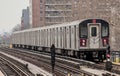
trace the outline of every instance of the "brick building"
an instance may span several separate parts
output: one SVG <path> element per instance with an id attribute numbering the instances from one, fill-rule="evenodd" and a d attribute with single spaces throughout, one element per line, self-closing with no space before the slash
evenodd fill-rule
<path id="1" fill-rule="evenodd" d="M 46 26 L 54 24 L 59 24 L 64 22 L 68 22 L 72 20 L 73 16 L 72 18 L 73 14 L 73 3 L 75 3 L 74 0 L 30 0 L 30 23 L 34 29 L 34 27 L 39 27 Z"/>
<path id="2" fill-rule="evenodd" d="M 31 28 L 38 27 L 39 27 L 40 23 L 41 25 L 40 20 L 40 0 L 30 0 L 29 3 L 29 12 L 30 10 L 29 14 L 30 20 L 30 24 Z"/>

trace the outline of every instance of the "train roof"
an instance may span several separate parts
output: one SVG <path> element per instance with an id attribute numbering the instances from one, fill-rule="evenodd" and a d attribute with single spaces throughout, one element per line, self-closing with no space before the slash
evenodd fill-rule
<path id="1" fill-rule="evenodd" d="M 78 25 L 83 22 L 87 21 L 94 20 L 94 19 L 85 19 L 81 20 L 78 20 L 70 22 L 66 22 L 64 23 L 51 25 L 42 27 L 34 28 L 24 30 L 15 32 L 12 33 L 18 33 L 23 32 L 34 31 L 44 29 L 54 28 L 61 27 L 74 25 Z M 96 20 L 100 20 L 106 22 L 105 20 L 101 19 L 95 19 Z"/>
<path id="2" fill-rule="evenodd" d="M 42 27 L 34 28 L 24 30 L 20 31 L 12 32 L 15 33 L 26 32 L 30 31 L 34 31 L 42 29 L 53 28 L 61 27 L 73 25 L 77 25 L 82 21 L 78 20 L 76 21 L 70 22 L 66 22 L 64 23 L 51 25 Z"/>

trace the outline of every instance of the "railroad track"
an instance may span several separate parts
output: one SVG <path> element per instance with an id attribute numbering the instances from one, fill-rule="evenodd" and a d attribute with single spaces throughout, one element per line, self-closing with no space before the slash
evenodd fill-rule
<path id="1" fill-rule="evenodd" d="M 24 70 L 22 69 L 25 66 L 21 64 L 12 59 L 9 58 L 7 56 L 4 56 L 4 55 L 0 54 L 0 69 L 1 69 L 1 71 L 3 72 L 4 75 L 6 76 L 35 76 L 32 73 L 28 72 L 25 71 L 25 67 Z M 17 63 L 15 64 L 15 63 Z M 11 62 L 12 61 L 12 62 Z M 13 63 L 14 62 L 14 63 Z M 17 64 L 17 65 L 16 65 Z"/>
<path id="2" fill-rule="evenodd" d="M 51 65 L 49 64 L 51 62 L 47 63 L 48 61 L 46 59 L 37 58 L 33 56 L 30 56 L 31 55 L 25 54 L 24 52 L 23 53 L 21 53 L 19 51 L 17 52 L 16 51 L 10 50 L 9 49 L 1 49 L 0 51 L 4 51 L 6 53 L 10 54 L 9 54 L 17 57 L 29 62 L 31 63 L 38 66 L 38 67 L 40 67 L 50 72 L 51 72 Z M 63 71 L 57 68 L 55 68 L 55 73 L 56 73 L 56 76 L 65 76 L 66 75 Z M 7 50 L 6 52 L 5 50 Z M 12 51 L 12 52 L 11 51 Z M 11 53 L 10 52 L 11 52 Z M 24 56 L 24 57 L 23 57 Z"/>
<path id="3" fill-rule="evenodd" d="M 27 61 L 36 65 L 40 67 L 44 67 L 44 69 L 49 70 L 47 71 L 51 72 L 50 56 L 38 55 L 30 53 L 23 52 L 16 50 L 18 51 L 13 51 L 13 49 L 9 50 L 11 49 L 2 49 L 3 51 L 7 53 L 23 59 L 26 61 Z M 79 63 L 76 63 L 71 61 L 71 62 L 67 60 L 59 59 L 61 58 L 56 58 L 55 72 L 56 76 L 65 76 L 67 72 L 68 73 L 75 74 L 87 76 L 98 76 L 96 75 L 82 70 L 80 70 Z M 23 57 L 24 55 L 24 59 Z M 5 51 L 6 50 L 8 51 Z"/>
<path id="4" fill-rule="evenodd" d="M 83 71 L 82 71 L 78 68 L 81 68 L 78 66 L 82 66 L 80 65 L 85 66 L 86 66 L 90 68 L 100 69 L 104 70 L 105 69 L 104 64 L 105 63 L 101 64 L 97 64 L 90 62 L 78 59 L 67 57 L 64 58 L 65 57 L 61 56 L 60 58 L 63 58 L 63 59 L 60 60 L 58 59 L 56 59 L 56 66 L 55 71 L 56 69 L 56 75 L 58 72 L 58 75 L 56 76 L 64 76 L 65 74 L 63 70 L 67 71 L 65 70 L 67 70 L 68 73 L 77 74 L 81 74 L 79 75 L 83 74 L 81 75 L 85 74 L 83 75 L 95 76 L 95 74 L 90 73 Z M 15 52 L 13 53 L 17 55 L 18 55 L 18 54 L 22 56 L 22 55 L 26 56 L 25 59 L 27 57 L 34 60 L 39 61 L 41 62 L 41 66 L 39 67 L 44 67 L 44 70 L 46 68 L 47 70 L 49 67 L 49 72 L 51 68 L 50 61 L 50 57 L 49 56 L 39 55 L 35 55 L 37 54 L 33 55 L 35 54 L 29 52 L 28 54 L 28 51 L 26 55 L 26 52 L 14 49 L 11 49 L 11 51 Z M 62 60 L 65 59 L 70 60 L 74 61 L 72 62 L 77 62 L 81 64 L 75 64 L 68 62 L 64 60 Z M 117 72 L 114 68 L 112 72 L 119 74 L 120 73 L 118 69 Z M 38 63 L 33 63 L 34 64 L 38 65 L 38 67 L 40 63 L 36 62 Z M 10 51 L 10 49 L 6 49 L 4 50 L 9 50 Z M 16 50 L 17 51 L 14 51 L 12 50 Z M 34 62 L 30 60 L 32 62 L 30 63 Z M 59 74 L 63 73 L 62 74 L 62 75 Z M 65 64 L 67 65 L 62 65 Z M 11 55 L 13 55 L 12 53 Z M 27 60 L 29 60 L 28 58 Z M 47 68 L 46 67 L 47 65 Z M 70 69 L 72 70 L 69 70 Z"/>
<path id="5" fill-rule="evenodd" d="M 80 65 L 92 68 L 103 70 L 105 70 L 105 63 L 99 63 L 97 64 L 93 62 L 87 61 L 80 59 L 69 57 L 64 56 L 56 55 L 56 57 L 69 60 L 73 60 L 72 61 L 80 63 Z M 112 72 L 118 74 L 120 74 L 120 65 L 113 64 L 112 66 L 113 66 L 111 73 Z M 50 54 L 48 53 L 40 52 L 34 51 L 32 51 L 30 52 L 41 53 L 45 55 L 49 55 L 50 57 Z"/>

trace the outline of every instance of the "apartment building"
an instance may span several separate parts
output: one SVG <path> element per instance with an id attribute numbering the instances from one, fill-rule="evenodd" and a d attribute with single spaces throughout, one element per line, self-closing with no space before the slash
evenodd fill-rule
<path id="1" fill-rule="evenodd" d="M 34 29 L 34 27 L 35 27 L 50 26 L 48 25 L 59 24 L 64 22 L 68 22 L 74 20 L 73 18 L 76 18 L 73 16 L 78 16 L 75 14 L 78 14 L 78 12 L 73 12 L 78 9 L 76 8 L 79 2 L 79 0 L 30 0 L 30 23 Z"/>
<path id="2" fill-rule="evenodd" d="M 30 0 L 30 7 L 29 5 L 30 11 L 30 23 L 32 28 L 46 26 L 54 24 L 60 24 L 60 23 L 72 21 L 77 20 L 92 18 L 102 18 L 108 21 L 108 22 L 112 21 L 110 20 L 111 18 L 112 12 L 115 12 L 111 10 L 115 8 L 112 7 L 118 6 L 115 4 L 117 3 L 119 4 L 118 0 L 113 1 L 111 0 L 112 1 L 106 0 L 99 0 L 101 1 L 95 0 L 90 1 L 92 0 Z"/>
<path id="3" fill-rule="evenodd" d="M 45 25 L 59 24 L 65 22 L 69 22 L 72 18 L 72 0 L 46 0 L 45 5 Z"/>
<path id="4" fill-rule="evenodd" d="M 30 28 L 29 21 L 29 7 L 26 8 L 28 9 L 23 9 L 22 11 L 21 24 L 21 30 L 28 29 Z"/>

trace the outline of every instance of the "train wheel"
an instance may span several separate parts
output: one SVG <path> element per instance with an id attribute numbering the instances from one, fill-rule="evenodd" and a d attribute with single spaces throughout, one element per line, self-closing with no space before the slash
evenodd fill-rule
<path id="1" fill-rule="evenodd" d="M 75 51 L 73 51 L 73 57 L 75 57 Z"/>
<path id="2" fill-rule="evenodd" d="M 99 62 L 103 62 L 104 59 L 105 61 L 105 54 L 106 56 L 105 52 L 98 52 L 98 56 Z"/>
<path id="3" fill-rule="evenodd" d="M 65 50 L 63 48 L 61 51 L 61 55 L 64 56 L 65 56 Z"/>
<path id="4" fill-rule="evenodd" d="M 77 54 L 77 58 L 80 59 L 80 52 L 78 50 Z"/>
<path id="5" fill-rule="evenodd" d="M 86 55 L 86 60 L 91 61 L 93 61 L 93 53 L 91 52 L 87 52 L 85 53 Z"/>
<path id="6" fill-rule="evenodd" d="M 66 49 L 65 54 L 65 56 L 68 56 L 68 51 Z"/>

